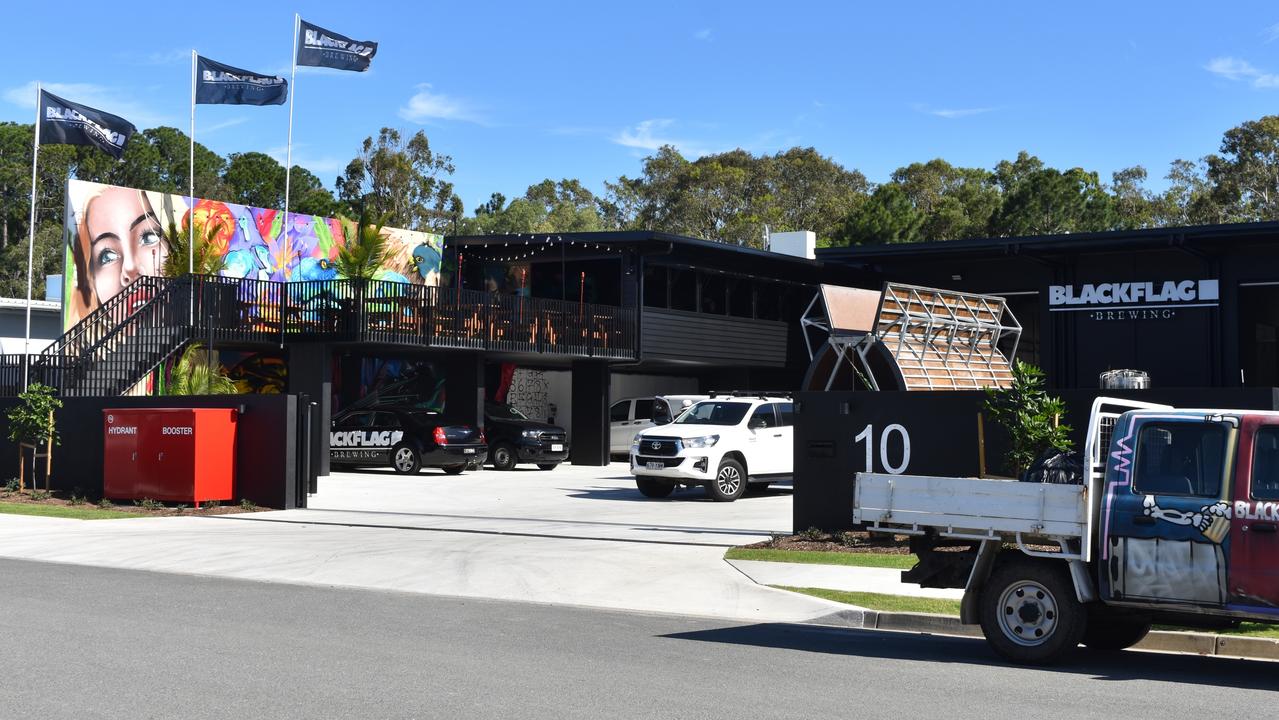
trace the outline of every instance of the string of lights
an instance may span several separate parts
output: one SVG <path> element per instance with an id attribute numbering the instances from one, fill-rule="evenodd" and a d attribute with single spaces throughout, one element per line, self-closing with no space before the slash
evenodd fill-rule
<path id="1" fill-rule="evenodd" d="M 622 250 L 609 245 L 575 240 L 571 240 L 566 243 L 562 236 L 544 235 L 541 240 L 537 234 L 527 236 L 523 233 L 504 233 L 505 240 L 477 245 L 468 245 L 466 252 L 473 252 L 477 249 L 485 251 L 495 248 L 500 248 L 504 254 L 496 256 L 485 255 L 484 260 L 503 262 L 511 262 L 534 258 L 551 250 L 560 251 L 565 248 L 579 248 L 611 253 L 621 254 Z"/>

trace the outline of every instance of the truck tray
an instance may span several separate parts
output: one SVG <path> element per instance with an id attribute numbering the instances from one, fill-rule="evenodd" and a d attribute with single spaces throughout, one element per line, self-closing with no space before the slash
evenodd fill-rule
<path id="1" fill-rule="evenodd" d="M 923 527 L 939 528 L 948 534 L 974 537 L 1001 534 L 1064 538 L 1078 538 L 1084 535 L 1088 509 L 1084 486 L 1030 483 L 1008 480 L 858 473 L 855 488 L 854 521 L 861 524 L 886 526 L 906 531 Z"/>

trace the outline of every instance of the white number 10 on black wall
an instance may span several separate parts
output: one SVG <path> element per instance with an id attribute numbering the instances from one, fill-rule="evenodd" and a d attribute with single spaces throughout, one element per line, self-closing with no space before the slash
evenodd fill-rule
<path id="1" fill-rule="evenodd" d="M 889 424 L 879 437 L 878 447 L 879 453 L 879 463 L 889 474 L 902 474 L 908 467 L 911 455 L 911 447 L 909 433 L 901 424 Z M 865 459 L 864 468 L 866 472 L 874 472 L 875 431 L 873 425 L 867 424 L 855 438 L 856 443 L 865 443 Z M 889 437 L 894 434 L 899 434 L 901 438 L 902 448 L 899 464 L 893 464 L 888 457 L 889 451 Z"/>

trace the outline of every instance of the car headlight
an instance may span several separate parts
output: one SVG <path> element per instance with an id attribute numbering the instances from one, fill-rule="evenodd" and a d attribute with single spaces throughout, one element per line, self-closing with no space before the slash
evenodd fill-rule
<path id="1" fill-rule="evenodd" d="M 522 430 L 522 436 L 526 438 L 536 438 L 541 437 L 542 431 L 538 430 Z"/>
<path id="2" fill-rule="evenodd" d="M 701 448 L 708 448 L 714 446 L 721 437 L 718 435 L 710 435 L 700 437 L 690 438 L 683 440 L 684 447 L 692 449 Z"/>
<path id="3" fill-rule="evenodd" d="M 632 440 L 632 444 L 638 444 L 641 438 L 641 434 L 637 433 L 633 436 Z"/>

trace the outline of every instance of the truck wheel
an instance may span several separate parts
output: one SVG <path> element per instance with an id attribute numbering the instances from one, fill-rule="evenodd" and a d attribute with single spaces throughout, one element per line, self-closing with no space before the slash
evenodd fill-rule
<path id="1" fill-rule="evenodd" d="M 734 501 L 743 495 L 748 483 L 746 472 L 739 462 L 731 459 L 726 459 L 721 462 L 715 478 L 707 483 L 707 491 L 711 498 L 717 502 L 730 502 Z"/>
<path id="2" fill-rule="evenodd" d="M 675 484 L 648 477 L 636 476 L 636 485 L 641 494 L 649 498 L 665 498 L 671 495 L 675 488 Z"/>
<path id="3" fill-rule="evenodd" d="M 392 466 L 396 473 L 401 474 L 416 474 L 420 468 L 420 459 L 417 452 L 410 446 L 405 444 L 399 444 L 392 449 Z"/>
<path id="4" fill-rule="evenodd" d="M 466 463 L 457 465 L 451 465 L 442 467 L 443 472 L 450 475 L 461 475 L 467 467 Z"/>
<path id="5" fill-rule="evenodd" d="M 499 443 L 492 448 L 490 455 L 490 459 L 495 469 L 506 471 L 513 470 L 517 463 L 517 456 L 515 448 L 508 443 Z"/>
<path id="6" fill-rule="evenodd" d="M 1065 562 L 1017 558 L 997 566 L 986 583 L 981 597 L 980 622 L 985 638 L 998 655 L 1014 663 L 1034 665 L 1048 665 L 1056 663 L 1076 648 L 1084 636 L 1087 623 L 1087 611 L 1077 599 Z"/>
<path id="7" fill-rule="evenodd" d="M 549 471 L 553 470 L 558 467 L 558 463 L 539 463 L 537 466 L 540 470 L 545 471 Z"/>
<path id="8" fill-rule="evenodd" d="M 1139 642 L 1147 635 L 1151 628 L 1151 622 L 1138 618 L 1113 618 L 1102 616 L 1094 616 L 1089 618 L 1082 642 L 1092 652 L 1116 652 L 1131 647 Z"/>

